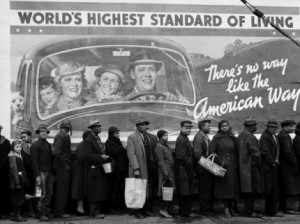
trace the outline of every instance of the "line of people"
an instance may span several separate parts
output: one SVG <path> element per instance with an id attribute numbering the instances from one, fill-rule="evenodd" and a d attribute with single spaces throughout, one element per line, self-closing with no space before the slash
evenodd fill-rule
<path id="1" fill-rule="evenodd" d="M 159 130 L 156 135 L 147 132 L 149 123 L 145 120 L 136 121 L 136 131 L 128 136 L 127 143 L 121 142 L 119 134 L 120 130 L 116 127 L 110 127 L 108 138 L 105 144 L 100 140 L 101 126 L 100 120 L 91 120 L 87 128 L 83 133 L 83 140 L 77 147 L 74 160 L 72 163 L 71 140 L 72 126 L 70 120 L 65 120 L 60 123 L 60 130 L 55 137 L 52 147 L 47 140 L 49 131 L 46 125 L 42 124 L 35 130 L 39 140 L 32 142 L 31 132 L 25 130 L 21 133 L 20 140 L 16 140 L 11 143 L 2 134 L 0 141 L 0 190 L 1 198 L 0 207 L 1 219 L 10 214 L 10 204 L 12 209 L 12 221 L 26 221 L 21 215 L 21 206 L 25 203 L 28 217 L 37 217 L 42 221 L 46 221 L 53 216 L 60 218 L 67 218 L 71 216 L 66 211 L 68 196 L 77 201 L 76 215 L 86 215 L 86 209 L 91 217 L 103 219 L 106 206 L 125 208 L 124 194 L 125 184 L 125 178 L 130 177 L 147 179 L 146 201 L 143 208 L 134 210 L 135 217 L 141 219 L 153 215 L 153 203 L 158 196 L 161 202 L 159 215 L 169 218 L 176 214 L 183 217 L 190 217 L 194 195 L 194 182 L 198 182 L 198 191 L 199 213 L 203 215 L 213 215 L 214 198 L 220 199 L 224 206 L 224 215 L 228 218 L 235 216 L 238 211 L 237 201 L 243 198 L 245 205 L 245 215 L 249 217 L 262 217 L 254 209 L 255 198 L 260 195 L 265 195 L 265 214 L 271 216 L 283 216 L 283 213 L 296 214 L 300 213 L 290 206 L 292 199 L 299 198 L 300 191 L 300 123 L 296 124 L 294 120 L 284 120 L 281 124 L 282 130 L 276 135 L 278 124 L 276 119 L 270 118 L 266 124 L 266 129 L 258 141 L 254 134 L 256 130 L 257 123 L 254 117 L 249 117 L 244 120 L 244 130 L 236 137 L 232 132 L 229 122 L 225 120 L 219 121 L 217 134 L 210 140 L 209 136 L 211 120 L 202 120 L 198 122 L 199 131 L 191 142 L 188 137 L 192 129 L 192 122 L 187 120 L 180 123 L 180 134 L 176 140 L 174 152 L 168 145 L 168 133 L 164 130 Z M 211 154 L 217 154 L 215 162 L 227 170 L 224 177 L 215 176 L 198 164 L 201 157 L 207 158 Z M 179 212 L 174 209 L 174 201 L 162 201 L 162 184 L 167 182 L 175 187 L 178 198 Z M 114 172 L 110 174 L 105 173 L 102 165 L 109 162 L 112 157 L 114 161 Z M 295 131 L 296 136 L 293 141 L 289 135 Z M 84 208 L 84 201 L 88 202 L 88 208 Z M 53 206 L 50 204 L 55 194 Z"/>

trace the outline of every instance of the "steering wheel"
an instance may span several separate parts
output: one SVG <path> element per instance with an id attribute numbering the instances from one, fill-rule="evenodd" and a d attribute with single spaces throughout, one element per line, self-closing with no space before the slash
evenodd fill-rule
<path id="1" fill-rule="evenodd" d="M 163 97 L 163 100 L 165 100 L 167 96 L 165 94 L 161 93 L 151 92 L 147 92 L 149 93 L 144 93 L 135 95 L 128 99 L 130 101 L 131 101 L 139 97 L 144 96 L 155 95 L 156 97 L 156 99 L 160 97 Z"/>

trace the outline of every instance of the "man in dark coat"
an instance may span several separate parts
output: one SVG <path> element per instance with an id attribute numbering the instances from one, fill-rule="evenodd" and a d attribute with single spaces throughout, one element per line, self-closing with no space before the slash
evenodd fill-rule
<path id="1" fill-rule="evenodd" d="M 0 198 L 0 213 L 1 219 L 5 219 L 9 216 L 10 210 L 10 201 L 9 180 L 9 174 L 8 176 L 9 170 L 9 165 L 8 154 L 10 153 L 11 149 L 10 141 L 4 137 L 1 133 L 1 132 L 3 128 L 0 124 Z"/>
<path id="2" fill-rule="evenodd" d="M 36 185 L 42 188 L 41 196 L 37 202 L 37 208 L 40 221 L 48 221 L 50 214 L 50 205 L 53 194 L 53 176 L 52 157 L 51 146 L 46 139 L 47 139 L 48 135 L 50 132 L 45 124 L 41 124 L 35 132 L 39 135 L 39 139 L 31 145 L 30 151 L 31 153 L 31 162 L 33 170 L 36 180 Z"/>
<path id="3" fill-rule="evenodd" d="M 198 183 L 198 187 L 199 205 L 200 209 L 199 210 L 200 214 L 208 215 L 212 215 L 213 201 L 213 188 L 214 190 L 213 184 L 214 176 L 208 171 L 201 166 L 200 166 L 199 162 L 202 156 L 207 158 L 211 151 L 209 151 L 211 142 L 208 136 L 210 130 L 210 126 L 211 120 L 202 120 L 198 122 L 199 132 L 195 136 L 193 142 L 193 146 L 195 162 L 195 171 L 197 175 Z"/>
<path id="4" fill-rule="evenodd" d="M 300 177 L 299 164 L 298 164 L 295 152 L 293 145 L 291 136 L 289 134 L 295 132 L 295 126 L 296 122 L 293 120 L 284 120 L 281 124 L 282 129 L 277 136 L 279 141 L 280 149 L 280 157 L 279 159 L 280 163 L 279 172 L 280 194 L 280 198 L 279 209 L 288 214 L 300 214 L 292 208 L 288 208 L 287 203 L 288 202 L 292 202 L 294 198 L 299 198 L 300 192 Z M 288 203 L 289 204 L 293 203 Z"/>
<path id="5" fill-rule="evenodd" d="M 177 179 L 178 183 L 179 205 L 179 214 L 184 217 L 189 217 L 192 207 L 193 183 L 193 149 L 191 144 L 187 136 L 191 133 L 192 123 L 191 121 L 183 121 L 180 123 L 181 127 L 181 131 L 176 141 L 175 149 L 176 161 L 177 165 L 176 170 Z"/>
<path id="6" fill-rule="evenodd" d="M 71 122 L 68 120 L 63 120 L 60 124 L 60 130 L 57 134 L 54 139 L 53 148 L 53 165 L 55 172 L 55 199 L 54 212 L 54 216 L 61 218 L 69 218 L 70 216 L 69 214 L 65 214 L 65 210 L 68 198 L 69 187 L 70 179 L 71 155 L 71 142 L 70 137 L 68 133 L 72 130 Z"/>
<path id="7" fill-rule="evenodd" d="M 108 157 L 104 152 L 104 146 L 101 141 L 100 137 L 97 135 L 101 133 L 101 125 L 99 120 L 91 120 L 88 128 L 92 129 L 92 133 L 88 136 L 84 142 L 85 146 L 82 150 L 82 159 L 84 163 L 85 175 L 85 195 L 86 193 L 88 204 L 89 202 L 90 214 L 91 216 L 97 219 L 103 219 L 105 214 L 101 214 L 103 209 L 104 202 L 108 197 L 108 181 L 102 165 Z"/>
<path id="8" fill-rule="evenodd" d="M 147 127 L 149 124 L 149 122 L 145 120 L 138 120 L 136 123 L 136 131 L 129 136 L 127 142 L 127 154 L 129 161 L 129 177 L 141 178 L 147 180 L 147 196 L 145 204 L 143 208 L 135 210 L 135 217 L 142 220 L 146 216 L 152 216 L 153 199 L 157 194 L 158 171 L 157 166 L 157 159 L 154 150 L 158 141 L 156 136 L 151 134 L 147 132 Z"/>
<path id="9" fill-rule="evenodd" d="M 247 216 L 252 217 L 260 217 L 262 216 L 254 212 L 254 199 L 256 194 L 260 194 L 261 192 L 260 173 L 260 169 L 261 157 L 259 149 L 259 144 L 254 134 L 257 129 L 256 125 L 257 125 L 255 117 L 249 117 L 244 120 L 244 127 L 245 125 L 244 131 L 240 133 L 238 137 L 239 159 L 240 189 L 245 201 L 245 212 Z"/>
<path id="10" fill-rule="evenodd" d="M 262 160 L 261 164 L 261 168 L 263 183 L 263 190 L 265 194 L 265 211 L 266 215 L 273 216 L 283 216 L 282 212 L 277 212 L 277 208 L 279 200 L 279 181 L 278 177 L 279 155 L 279 145 L 278 140 L 275 134 L 278 126 L 276 118 L 270 118 L 267 124 L 267 128 L 261 136 L 260 141 L 260 149 Z"/>

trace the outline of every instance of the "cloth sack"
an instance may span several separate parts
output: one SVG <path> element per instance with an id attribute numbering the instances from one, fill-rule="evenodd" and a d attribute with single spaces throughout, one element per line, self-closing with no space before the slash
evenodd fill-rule
<path id="1" fill-rule="evenodd" d="M 126 205 L 128 208 L 137 209 L 143 208 L 146 198 L 147 179 L 133 178 L 126 178 L 125 191 L 125 201 Z"/>

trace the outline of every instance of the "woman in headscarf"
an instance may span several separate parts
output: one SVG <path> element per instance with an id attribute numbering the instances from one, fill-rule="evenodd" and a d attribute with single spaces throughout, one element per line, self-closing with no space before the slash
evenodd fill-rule
<path id="1" fill-rule="evenodd" d="M 211 150 L 212 154 L 216 154 L 222 165 L 227 171 L 224 177 L 215 176 L 215 181 L 214 196 L 219 199 L 223 200 L 224 206 L 224 213 L 225 217 L 229 218 L 235 215 L 233 205 L 238 196 L 239 191 L 238 188 L 238 155 L 237 140 L 232 132 L 228 120 L 221 120 L 218 125 L 218 130 L 217 134 L 213 137 L 211 145 Z"/>

